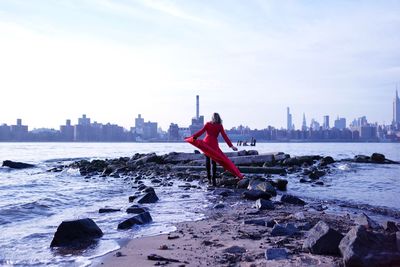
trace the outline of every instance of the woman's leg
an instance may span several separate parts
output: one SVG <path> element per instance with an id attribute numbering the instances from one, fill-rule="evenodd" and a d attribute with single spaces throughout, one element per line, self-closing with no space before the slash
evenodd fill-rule
<path id="1" fill-rule="evenodd" d="M 212 164 L 212 173 L 213 173 L 212 177 L 213 181 L 211 182 L 213 182 L 213 186 L 216 186 L 216 163 L 213 159 Z"/>
<path id="2" fill-rule="evenodd" d="M 207 177 L 210 184 L 211 184 L 211 169 L 210 158 L 206 156 L 206 163 Z"/>

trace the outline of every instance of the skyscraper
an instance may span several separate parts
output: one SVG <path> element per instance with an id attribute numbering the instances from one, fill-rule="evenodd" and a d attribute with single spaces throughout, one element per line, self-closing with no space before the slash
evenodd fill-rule
<path id="1" fill-rule="evenodd" d="M 290 115 L 290 110 L 288 106 L 287 109 L 287 129 L 288 131 L 293 130 L 292 115 L 291 113 Z"/>
<path id="2" fill-rule="evenodd" d="M 303 113 L 303 118 L 302 127 L 302 131 L 307 131 L 307 125 L 306 120 L 305 113 Z"/>
<path id="3" fill-rule="evenodd" d="M 191 134 L 193 134 L 200 130 L 204 125 L 204 116 L 200 116 L 199 107 L 199 95 L 196 95 L 196 115 L 193 119 L 192 117 L 192 122 L 190 126 L 189 127 Z"/>
<path id="4" fill-rule="evenodd" d="M 327 115 L 326 114 L 323 118 L 323 128 L 326 129 L 330 129 L 329 116 Z"/>
<path id="5" fill-rule="evenodd" d="M 400 128 L 400 100 L 398 95 L 398 91 L 396 87 L 396 94 L 393 103 L 393 124 L 396 128 Z"/>

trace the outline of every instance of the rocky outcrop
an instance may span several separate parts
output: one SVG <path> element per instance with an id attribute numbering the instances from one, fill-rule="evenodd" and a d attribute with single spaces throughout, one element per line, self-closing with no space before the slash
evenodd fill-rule
<path id="1" fill-rule="evenodd" d="M 51 243 L 50 247 L 79 247 L 86 246 L 90 244 L 95 240 L 103 236 L 103 232 L 101 230 L 92 219 L 88 218 L 83 219 L 68 221 L 64 221 L 59 225 Z"/>
<path id="2" fill-rule="evenodd" d="M 360 225 L 352 228 L 346 235 L 339 244 L 339 248 L 343 257 L 343 262 L 345 267 L 360 266 L 370 267 L 387 266 L 400 266 L 400 253 L 397 247 L 395 235 L 387 235 L 371 231 L 367 231 L 366 227 Z"/>
<path id="3" fill-rule="evenodd" d="M 141 225 L 146 224 L 152 222 L 152 218 L 149 212 L 143 212 L 128 219 L 122 222 L 118 225 L 118 229 L 129 229 L 133 227 L 135 225 Z"/>
<path id="4" fill-rule="evenodd" d="M 31 168 L 35 167 L 35 165 L 21 162 L 16 162 L 8 160 L 4 160 L 2 164 L 3 167 L 8 167 L 14 169 L 20 169 Z"/>
<path id="5" fill-rule="evenodd" d="M 343 235 L 337 231 L 333 229 L 323 221 L 320 221 L 308 232 L 307 237 L 304 241 L 303 245 L 303 249 L 310 252 L 314 254 L 329 255 L 339 255 L 340 253 L 339 248 L 339 244 L 343 237 Z"/>

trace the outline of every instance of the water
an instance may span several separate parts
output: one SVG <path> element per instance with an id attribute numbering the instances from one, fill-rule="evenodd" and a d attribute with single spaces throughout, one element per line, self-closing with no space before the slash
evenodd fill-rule
<path id="1" fill-rule="evenodd" d="M 107 214 L 98 214 L 98 209 L 105 207 L 117 207 L 123 210 L 129 206 L 128 197 L 134 192 L 122 179 L 96 178 L 88 180 L 81 177 L 77 171 L 69 169 L 59 173 L 50 173 L 45 171 L 59 164 L 65 164 L 77 159 L 113 158 L 141 153 L 155 152 L 159 155 L 173 151 L 193 152 L 193 147 L 183 143 L 0 143 L 0 162 L 7 159 L 37 164 L 38 168 L 23 170 L 0 169 L 0 265 L 55 265 L 59 266 L 86 265 L 95 257 L 119 248 L 118 240 L 174 231 L 174 223 L 184 221 L 202 219 L 201 211 L 207 204 L 204 190 L 190 190 L 190 198 L 180 198 L 186 192 L 178 187 L 179 183 L 170 188 L 156 189 L 162 201 L 149 205 L 154 222 L 147 226 L 134 229 L 130 231 L 117 231 L 117 223 L 130 216 L 122 212 Z M 298 183 L 299 177 L 289 176 L 289 192 L 308 197 L 330 200 L 338 200 L 384 207 L 400 211 L 400 202 L 396 199 L 400 194 L 400 165 L 380 165 L 335 163 L 334 172 L 321 179 L 327 186 L 315 186 Z M 307 155 L 312 154 L 329 155 L 338 160 L 360 154 L 370 155 L 374 152 L 384 153 L 390 159 L 400 161 L 400 144 L 386 143 L 382 144 L 342 143 L 297 143 L 293 144 L 281 143 L 258 143 L 256 149 L 261 153 L 281 151 L 294 155 Z M 58 225 L 64 220 L 91 217 L 104 232 L 104 236 L 97 245 L 80 252 L 72 254 L 50 249 L 49 244 Z M 226 145 L 221 145 L 224 151 L 228 151 Z"/>

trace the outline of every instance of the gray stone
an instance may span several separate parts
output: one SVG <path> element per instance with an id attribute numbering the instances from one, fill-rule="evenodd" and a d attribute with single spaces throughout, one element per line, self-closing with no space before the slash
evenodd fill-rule
<path id="1" fill-rule="evenodd" d="M 127 208 L 126 212 L 130 214 L 138 214 L 148 211 L 148 209 L 144 207 L 142 207 L 138 205 L 132 205 L 131 207 Z"/>
<path id="2" fill-rule="evenodd" d="M 288 253 L 286 249 L 282 248 L 270 248 L 265 251 L 265 256 L 267 260 L 283 260 L 288 258 Z"/>
<path id="3" fill-rule="evenodd" d="M 380 164 L 385 163 L 386 157 L 385 159 L 385 155 L 378 153 L 373 153 L 371 156 L 371 161 L 374 163 L 378 163 Z"/>
<path id="4" fill-rule="evenodd" d="M 274 236 L 290 236 L 295 234 L 298 233 L 298 229 L 291 223 L 287 223 L 289 224 L 275 224 L 272 230 L 271 235 Z"/>
<path id="5" fill-rule="evenodd" d="M 284 194 L 286 195 L 282 195 L 281 200 L 281 202 L 297 205 L 305 205 L 306 203 L 306 202 L 299 198 L 295 196 L 291 195 L 290 195 Z"/>
<path id="6" fill-rule="evenodd" d="M 8 167 L 14 169 L 20 169 L 31 168 L 35 167 L 35 165 L 21 162 L 16 162 L 8 160 L 4 160 L 2 164 L 3 167 Z"/>
<path id="7" fill-rule="evenodd" d="M 340 253 L 338 246 L 343 237 L 343 235 L 335 230 L 331 228 L 323 221 L 319 221 L 308 233 L 308 235 L 303 244 L 303 249 L 309 251 L 313 254 L 328 255 L 339 255 Z"/>
<path id="8" fill-rule="evenodd" d="M 247 178 L 245 178 L 241 180 L 237 183 L 237 188 L 242 189 L 246 189 L 249 185 L 250 180 Z"/>
<path id="9" fill-rule="evenodd" d="M 273 202 L 269 200 L 262 199 L 258 199 L 255 204 L 257 209 L 262 210 L 274 210 L 275 208 Z"/>
<path id="10" fill-rule="evenodd" d="M 215 209 L 221 209 L 225 208 L 225 205 L 221 203 L 217 204 L 212 207 Z"/>

